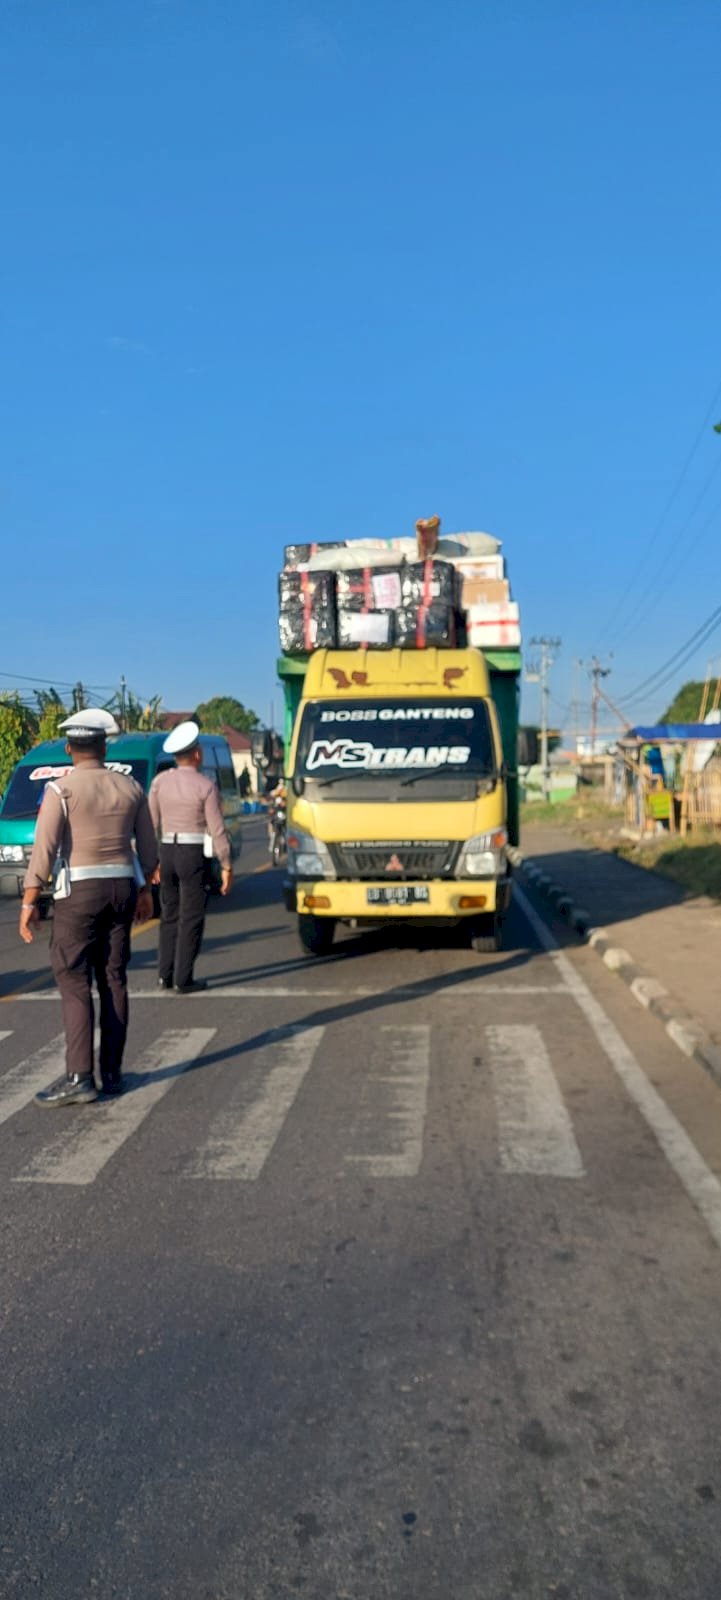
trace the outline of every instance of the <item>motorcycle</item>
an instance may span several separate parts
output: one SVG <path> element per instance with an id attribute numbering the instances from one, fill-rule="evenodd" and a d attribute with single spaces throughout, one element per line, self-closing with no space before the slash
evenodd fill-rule
<path id="1" fill-rule="evenodd" d="M 278 867 L 287 855 L 287 817 L 286 802 L 284 797 L 278 797 L 273 801 L 270 818 L 271 828 L 270 850 L 273 865 Z"/>

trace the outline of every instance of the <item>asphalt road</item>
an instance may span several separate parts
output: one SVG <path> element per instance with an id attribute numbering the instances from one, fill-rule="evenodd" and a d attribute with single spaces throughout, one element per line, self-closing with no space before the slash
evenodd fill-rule
<path id="1" fill-rule="evenodd" d="M 153 928 L 136 937 L 127 1095 L 119 1102 L 61 1111 L 41 1110 L 31 1096 L 61 1066 L 60 1013 L 48 976 L 45 935 L 28 956 L 15 937 L 15 907 L 0 907 L 0 1210 L 2 1233 L 0 1522 L 0 1595 L 137 1600 L 449 1600 L 637 1597 L 717 1600 L 721 1579 L 721 1185 L 721 1099 L 588 949 L 558 950 L 527 901 L 516 899 L 502 953 L 479 958 L 456 942 L 345 936 L 327 961 L 303 959 L 253 822 L 231 902 L 212 904 L 200 969 L 213 985 L 205 997 L 156 994 Z"/>

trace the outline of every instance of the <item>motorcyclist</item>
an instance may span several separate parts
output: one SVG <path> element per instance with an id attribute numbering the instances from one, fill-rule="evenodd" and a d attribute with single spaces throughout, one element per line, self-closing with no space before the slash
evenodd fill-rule
<path id="1" fill-rule="evenodd" d="M 269 853 L 272 853 L 277 824 L 276 820 L 278 812 L 281 808 L 285 814 L 287 794 L 285 781 L 281 778 L 266 795 L 268 806 L 268 819 L 267 824 Z"/>

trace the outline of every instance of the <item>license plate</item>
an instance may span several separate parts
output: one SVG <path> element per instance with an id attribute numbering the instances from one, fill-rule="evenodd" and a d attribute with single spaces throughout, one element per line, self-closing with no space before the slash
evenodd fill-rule
<path id="1" fill-rule="evenodd" d="M 376 905 L 394 904 L 403 905 L 418 903 L 428 903 L 430 897 L 428 887 L 400 884 L 380 887 L 368 888 L 367 893 L 367 900 L 369 904 Z"/>

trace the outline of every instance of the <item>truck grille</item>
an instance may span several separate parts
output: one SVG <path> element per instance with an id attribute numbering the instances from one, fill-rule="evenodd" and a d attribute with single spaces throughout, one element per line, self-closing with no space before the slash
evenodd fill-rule
<path id="1" fill-rule="evenodd" d="M 454 841 L 407 841 L 345 842 L 329 846 L 337 874 L 341 878 L 364 879 L 389 879 L 393 881 L 402 881 L 407 878 L 417 879 L 446 877 L 452 875 L 459 847 Z"/>

